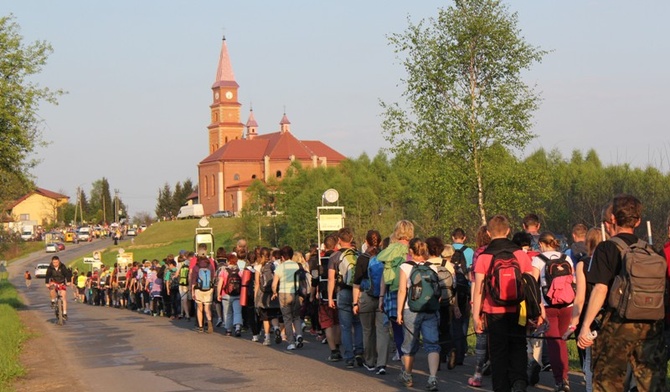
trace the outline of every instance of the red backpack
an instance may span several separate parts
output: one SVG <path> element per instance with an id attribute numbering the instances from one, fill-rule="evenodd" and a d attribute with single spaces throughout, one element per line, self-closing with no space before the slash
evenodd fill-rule
<path id="1" fill-rule="evenodd" d="M 491 261 L 488 272 L 485 278 L 485 287 L 491 298 L 494 303 L 499 306 L 508 306 L 520 304 L 525 298 L 524 285 L 520 263 L 513 252 L 509 250 L 503 250 L 495 252 L 491 256 Z"/>
<path id="2" fill-rule="evenodd" d="M 546 285 L 542 287 L 542 293 L 548 305 L 559 307 L 566 306 L 573 303 L 575 298 L 576 288 L 573 272 L 572 263 L 566 259 L 566 255 L 562 254 L 559 258 L 549 258 L 542 253 L 537 256 L 545 262 L 544 268 Z"/>

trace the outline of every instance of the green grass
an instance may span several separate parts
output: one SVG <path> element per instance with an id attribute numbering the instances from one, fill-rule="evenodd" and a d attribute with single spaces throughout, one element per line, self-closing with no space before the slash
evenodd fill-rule
<path id="1" fill-rule="evenodd" d="M 155 259 L 162 260 L 169 254 L 177 255 L 180 250 L 193 251 L 195 230 L 198 226 L 198 220 L 180 220 L 154 223 L 144 232 L 135 237 L 127 237 L 116 246 L 112 245 L 102 250 L 102 262 L 107 266 L 114 266 L 119 249 L 133 253 L 134 260 L 139 261 L 146 259 L 150 260 Z M 239 220 L 234 218 L 218 218 L 209 220 L 215 239 L 215 247 L 223 246 L 227 251 L 231 251 L 238 236 L 238 228 Z M 90 267 L 83 262 L 83 257 L 68 262 L 70 267 L 76 267 L 81 271 L 88 271 Z"/>
<path id="2" fill-rule="evenodd" d="M 16 289 L 6 281 L 0 283 L 0 327 L 0 368 L 0 391 L 11 390 L 11 381 L 17 377 L 22 376 L 25 372 L 19 360 L 22 344 L 29 337 L 20 321 L 17 310 L 23 306 L 18 297 Z"/>

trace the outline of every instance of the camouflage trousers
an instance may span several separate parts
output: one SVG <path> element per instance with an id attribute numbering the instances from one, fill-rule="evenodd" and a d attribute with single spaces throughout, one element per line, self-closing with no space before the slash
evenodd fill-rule
<path id="1" fill-rule="evenodd" d="M 630 364 L 640 392 L 659 392 L 666 391 L 666 355 L 662 321 L 654 323 L 646 323 L 624 322 L 616 317 L 612 317 L 605 321 L 594 342 L 592 350 L 593 392 L 607 392 L 620 391 L 623 387 L 628 364 Z"/>

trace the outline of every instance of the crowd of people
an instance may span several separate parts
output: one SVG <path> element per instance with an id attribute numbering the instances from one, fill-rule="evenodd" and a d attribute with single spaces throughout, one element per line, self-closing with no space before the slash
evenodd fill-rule
<path id="1" fill-rule="evenodd" d="M 196 332 L 211 333 L 218 327 L 227 335 L 238 337 L 250 332 L 252 340 L 267 346 L 285 344 L 288 351 L 303 348 L 303 333 L 310 333 L 330 349 L 326 361 L 343 362 L 346 368 L 361 367 L 382 377 L 393 354 L 402 362 L 398 382 L 407 387 L 414 386 L 414 360 L 421 347 L 427 356 L 427 390 L 438 390 L 437 371 L 462 365 L 468 349 L 467 337 L 470 327 L 476 332 L 474 375 L 467 380 L 470 386 L 481 387 L 490 373 L 493 391 L 526 391 L 528 386 L 538 384 L 541 369 L 552 371 L 556 391 L 570 391 L 567 339 L 577 339 L 587 392 L 637 389 L 641 391 L 664 391 L 666 387 L 664 321 L 668 316 L 661 297 L 662 318 L 648 313 L 620 313 L 623 306 L 610 300 L 608 293 L 632 261 L 631 247 L 649 248 L 632 233 L 641 221 L 642 204 L 633 196 L 623 195 L 615 197 L 603 210 L 603 224 L 599 229 L 577 224 L 572 229 L 572 244 L 567 249 L 553 233 L 541 230 L 540 219 L 533 213 L 523 219 L 523 231 L 511 234 L 511 224 L 504 215 L 495 215 L 476 232 L 472 249 L 462 228 L 453 229 L 450 244 L 438 237 L 416 238 L 413 223 L 401 219 L 387 239 L 375 230 L 369 230 L 361 247 L 355 243 L 353 231 L 346 227 L 326 237 L 320 247 L 313 245 L 304 255 L 288 246 L 275 249 L 260 247 L 250 250 L 243 239 L 229 252 L 219 247 L 212 258 L 204 247 L 160 260 L 136 262 L 129 266 L 104 267 L 86 274 L 74 271 L 71 278 L 77 301 L 93 305 L 126 308 L 150 315 L 190 321 L 194 316 Z M 665 250 L 650 256 L 649 263 L 662 261 L 663 279 L 669 278 L 670 244 Z M 643 310 L 659 306 L 655 292 L 644 297 L 650 304 Z M 636 281 L 632 278 L 627 285 L 635 289 Z"/>

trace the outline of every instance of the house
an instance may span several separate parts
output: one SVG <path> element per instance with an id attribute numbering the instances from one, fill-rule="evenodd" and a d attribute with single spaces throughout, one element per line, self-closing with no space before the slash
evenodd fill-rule
<path id="1" fill-rule="evenodd" d="M 221 50 L 215 81 L 212 87 L 211 122 L 208 128 L 209 138 L 208 145 L 209 155 L 198 164 L 198 201 L 203 205 L 206 216 L 218 211 L 230 210 L 236 213 L 240 211 L 246 199 L 246 190 L 254 180 L 267 181 L 271 178 L 281 179 L 292 162 L 297 161 L 304 167 L 322 167 L 338 165 L 347 158 L 320 141 L 312 140 L 300 140 L 291 133 L 291 124 L 285 112 L 279 123 L 279 131 L 260 135 L 252 108 L 245 124 L 241 122 L 241 104 L 238 100 L 238 92 L 239 86 L 235 79 L 229 56 L 226 41 L 224 37 Z"/>
<path id="2" fill-rule="evenodd" d="M 8 203 L 4 210 L 6 219 L 2 222 L 6 229 L 20 230 L 23 223 L 28 222 L 39 225 L 44 226 L 54 222 L 58 220 L 58 209 L 69 201 L 69 197 L 62 194 L 37 187 L 32 191 L 12 202 Z"/>

